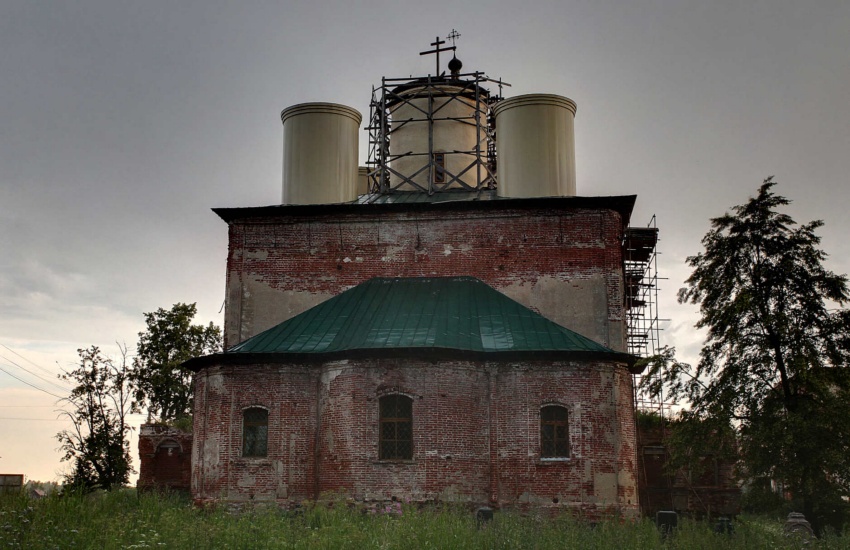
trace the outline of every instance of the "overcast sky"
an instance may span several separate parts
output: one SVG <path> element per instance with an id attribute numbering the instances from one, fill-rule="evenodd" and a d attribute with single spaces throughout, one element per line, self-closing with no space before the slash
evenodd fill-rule
<path id="1" fill-rule="evenodd" d="M 632 225 L 645 225 L 655 213 L 660 228 L 661 316 L 670 319 L 661 338 L 695 362 L 702 337 L 693 330 L 696 308 L 675 304 L 675 293 L 689 273 L 684 258 L 698 252 L 710 218 L 751 197 L 764 178 L 775 174 L 779 192 L 795 201 L 787 211 L 800 222 L 823 218 L 823 248 L 831 255 L 827 266 L 840 274 L 850 271 L 847 209 L 850 151 L 850 3 L 845 0 L 739 0 L 459 2 L 351 1 L 73 1 L 4 0 L 0 5 L 0 370 L 0 428 L 0 473 L 24 473 L 31 479 L 52 480 L 64 470 L 53 435 L 66 425 L 56 419 L 54 374 L 77 363 L 76 349 L 95 344 L 117 357 L 116 341 L 134 347 L 146 312 L 178 302 L 198 302 L 198 322 L 222 322 L 227 229 L 209 208 L 277 204 L 281 195 L 282 108 L 301 102 L 328 101 L 353 106 L 367 117 L 371 88 L 382 78 L 433 73 L 433 59 L 418 56 L 435 38 L 459 30 L 458 53 L 466 71 L 478 70 L 511 83 L 505 96 L 539 92 L 563 95 L 577 101 L 576 132 L 577 185 L 580 196 L 638 194 Z M 361 132 L 361 165 L 365 160 L 365 133 Z"/>

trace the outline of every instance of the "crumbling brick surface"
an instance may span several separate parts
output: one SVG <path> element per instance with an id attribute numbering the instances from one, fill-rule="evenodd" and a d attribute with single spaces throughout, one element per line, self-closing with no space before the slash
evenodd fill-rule
<path id="1" fill-rule="evenodd" d="M 230 222 L 225 325 L 225 345 L 232 346 L 370 278 L 379 277 L 473 276 L 554 321 L 618 351 L 625 351 L 622 242 L 623 220 L 616 211 L 603 209 L 522 209 L 506 207 L 442 212 L 398 211 L 244 219 Z"/>
<path id="2" fill-rule="evenodd" d="M 308 365 L 278 364 L 210 366 L 195 375 L 195 441 L 192 479 L 193 495 L 197 501 L 222 500 L 237 502 L 260 500 L 294 503 L 333 491 L 361 500 L 453 501 L 509 507 L 540 507 L 572 510 L 592 517 L 611 512 L 633 517 L 637 512 L 634 460 L 634 421 L 631 404 L 631 377 L 624 365 L 608 362 L 545 362 L 513 363 L 456 361 L 430 362 L 412 359 L 357 359 Z M 396 392 L 413 398 L 413 459 L 409 461 L 383 461 L 378 458 L 378 398 Z M 569 459 L 542 460 L 540 448 L 540 407 L 549 404 L 560 404 L 569 410 L 570 452 Z M 268 457 L 242 457 L 242 410 L 260 406 L 269 410 Z"/>
<path id="3" fill-rule="evenodd" d="M 178 429 L 162 425 L 150 424 L 143 424 L 140 429 L 139 438 L 140 475 L 137 484 L 138 490 L 168 490 L 189 492 L 191 475 L 192 433 L 188 433 Z"/>
<path id="4" fill-rule="evenodd" d="M 625 365 L 607 361 L 527 362 L 424 361 L 413 357 L 406 359 L 353 359 L 313 364 L 212 365 L 196 373 L 192 492 L 196 501 L 225 500 L 233 503 L 260 500 L 291 504 L 333 491 L 361 500 L 456 501 L 505 507 L 569 510 L 591 517 L 612 513 L 635 517 L 638 509 L 632 379 Z M 605 200 L 577 202 L 559 199 L 548 202 L 497 201 L 459 206 L 409 206 L 321 209 L 264 209 L 230 216 L 224 343 L 230 347 L 373 277 L 473 276 L 551 320 L 617 351 L 625 351 L 623 234 L 626 220 Z M 401 393 L 413 399 L 413 460 L 407 461 L 378 460 L 378 399 L 388 393 Z M 543 460 L 540 448 L 540 407 L 554 403 L 569 409 L 570 455 L 566 460 Z M 242 457 L 242 410 L 259 406 L 269 410 L 268 457 Z"/>
<path id="5" fill-rule="evenodd" d="M 741 489 L 739 484 L 734 461 L 707 455 L 700 458 L 699 471 L 694 473 L 684 468 L 671 473 L 667 463 L 669 456 L 666 446 L 670 436 L 670 427 L 658 425 L 639 424 L 637 434 L 638 484 L 641 510 L 644 515 L 653 516 L 660 510 L 671 510 L 697 517 L 722 515 L 733 516 L 740 512 Z"/>

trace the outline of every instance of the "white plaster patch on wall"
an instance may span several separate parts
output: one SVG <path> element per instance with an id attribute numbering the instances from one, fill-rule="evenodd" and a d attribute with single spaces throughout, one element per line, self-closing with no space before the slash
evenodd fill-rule
<path id="1" fill-rule="evenodd" d="M 321 383 L 328 388 L 332 382 L 346 370 L 349 368 L 349 360 L 340 360 L 324 365 L 321 372 Z"/>
<path id="2" fill-rule="evenodd" d="M 585 443 L 584 433 L 582 429 L 583 425 L 581 401 L 573 404 L 571 415 L 572 415 L 570 426 L 571 431 L 570 438 L 571 447 L 570 451 L 573 458 L 581 458 L 583 455 L 583 451 Z"/>
<path id="3" fill-rule="evenodd" d="M 243 288 L 242 322 L 240 342 L 299 314 L 333 296 L 329 293 L 312 293 L 304 291 L 287 290 L 283 291 L 273 288 L 264 281 L 254 278 L 245 281 Z M 250 318 L 250 326 L 246 319 Z"/>
<path id="4" fill-rule="evenodd" d="M 596 495 L 602 502 L 616 502 L 617 496 L 617 482 L 618 476 L 614 473 L 596 473 L 594 477 L 594 487 Z"/>
<path id="5" fill-rule="evenodd" d="M 498 289 L 509 297 L 538 312 L 548 319 L 579 333 L 598 342 L 603 342 L 607 334 L 607 324 L 604 316 L 600 316 L 594 307 L 598 307 L 597 301 L 608 302 L 604 292 L 604 281 L 598 281 L 595 285 L 593 280 L 578 281 L 574 280 L 565 280 L 552 276 L 541 276 L 535 282 L 518 281 L 502 287 Z M 603 294 L 599 294 L 598 289 L 601 285 Z"/>
<path id="6" fill-rule="evenodd" d="M 394 261 L 398 260 L 400 254 L 404 252 L 406 248 L 405 246 L 387 246 L 385 255 L 381 257 L 381 261 L 385 262 Z"/>
<path id="7" fill-rule="evenodd" d="M 250 250 L 243 250 L 243 258 L 245 259 L 266 260 L 268 257 L 268 249 L 252 249 Z"/>
<path id="8" fill-rule="evenodd" d="M 201 454 L 202 458 L 203 470 L 200 474 L 201 478 L 212 480 L 217 478 L 220 474 L 219 461 L 220 455 L 219 442 L 217 438 L 213 436 L 206 439 L 203 443 Z"/>
<path id="9" fill-rule="evenodd" d="M 257 484 L 256 477 L 250 473 L 245 473 L 237 479 L 237 486 L 241 488 L 254 488 Z"/>
<path id="10" fill-rule="evenodd" d="M 220 393 L 224 388 L 224 376 L 219 372 L 214 374 L 209 374 L 207 378 L 208 390 L 213 391 Z"/>

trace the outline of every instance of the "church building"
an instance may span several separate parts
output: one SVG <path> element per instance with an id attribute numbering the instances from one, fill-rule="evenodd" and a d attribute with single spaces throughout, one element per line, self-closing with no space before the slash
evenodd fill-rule
<path id="1" fill-rule="evenodd" d="M 576 102 L 556 94 L 501 96 L 508 84 L 479 72 L 465 72 L 454 55 L 443 73 L 438 54 L 456 50 L 439 39 L 432 45 L 438 61 L 434 75 L 384 80 L 373 91 L 369 117 L 363 125 L 368 136 L 368 162 L 357 167 L 361 114 L 348 106 L 326 103 L 299 104 L 283 110 L 283 179 L 281 205 L 213 209 L 229 229 L 225 316 L 225 351 L 186 362 L 194 374 L 194 430 L 191 454 L 191 495 L 196 502 L 273 501 L 285 506 L 333 492 L 361 501 L 455 502 L 506 508 L 552 508 L 589 515 L 638 515 L 634 388 L 636 350 L 628 320 L 640 307 L 630 266 L 655 246 L 655 232 L 628 227 L 636 196 L 577 196 L 573 128 Z"/>

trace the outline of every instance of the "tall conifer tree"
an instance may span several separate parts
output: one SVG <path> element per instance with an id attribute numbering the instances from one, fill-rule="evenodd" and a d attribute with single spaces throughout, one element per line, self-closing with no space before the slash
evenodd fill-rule
<path id="1" fill-rule="evenodd" d="M 748 478 L 769 478 L 783 483 L 818 530 L 828 523 L 839 528 L 846 505 L 841 499 L 850 493 L 850 311 L 841 308 L 849 299 L 846 276 L 831 272 L 822 265 L 827 256 L 821 249 L 816 230 L 824 224 L 820 220 L 798 226 L 790 216 L 779 211 L 791 201 L 772 192 L 776 183 L 767 178 L 754 198 L 711 221 L 711 229 L 702 240 L 704 251 L 687 259 L 693 271 L 679 295 L 679 302 L 699 304 L 701 317 L 696 326 L 708 330 L 697 367 L 676 362 L 669 353 L 650 362 L 646 388 L 658 395 L 665 388 L 670 397 L 691 403 L 683 418 L 692 424 L 681 433 L 690 433 L 689 444 L 694 449 L 702 432 L 703 441 L 717 441 L 713 436 L 731 426 L 737 431 L 743 473 Z"/>

